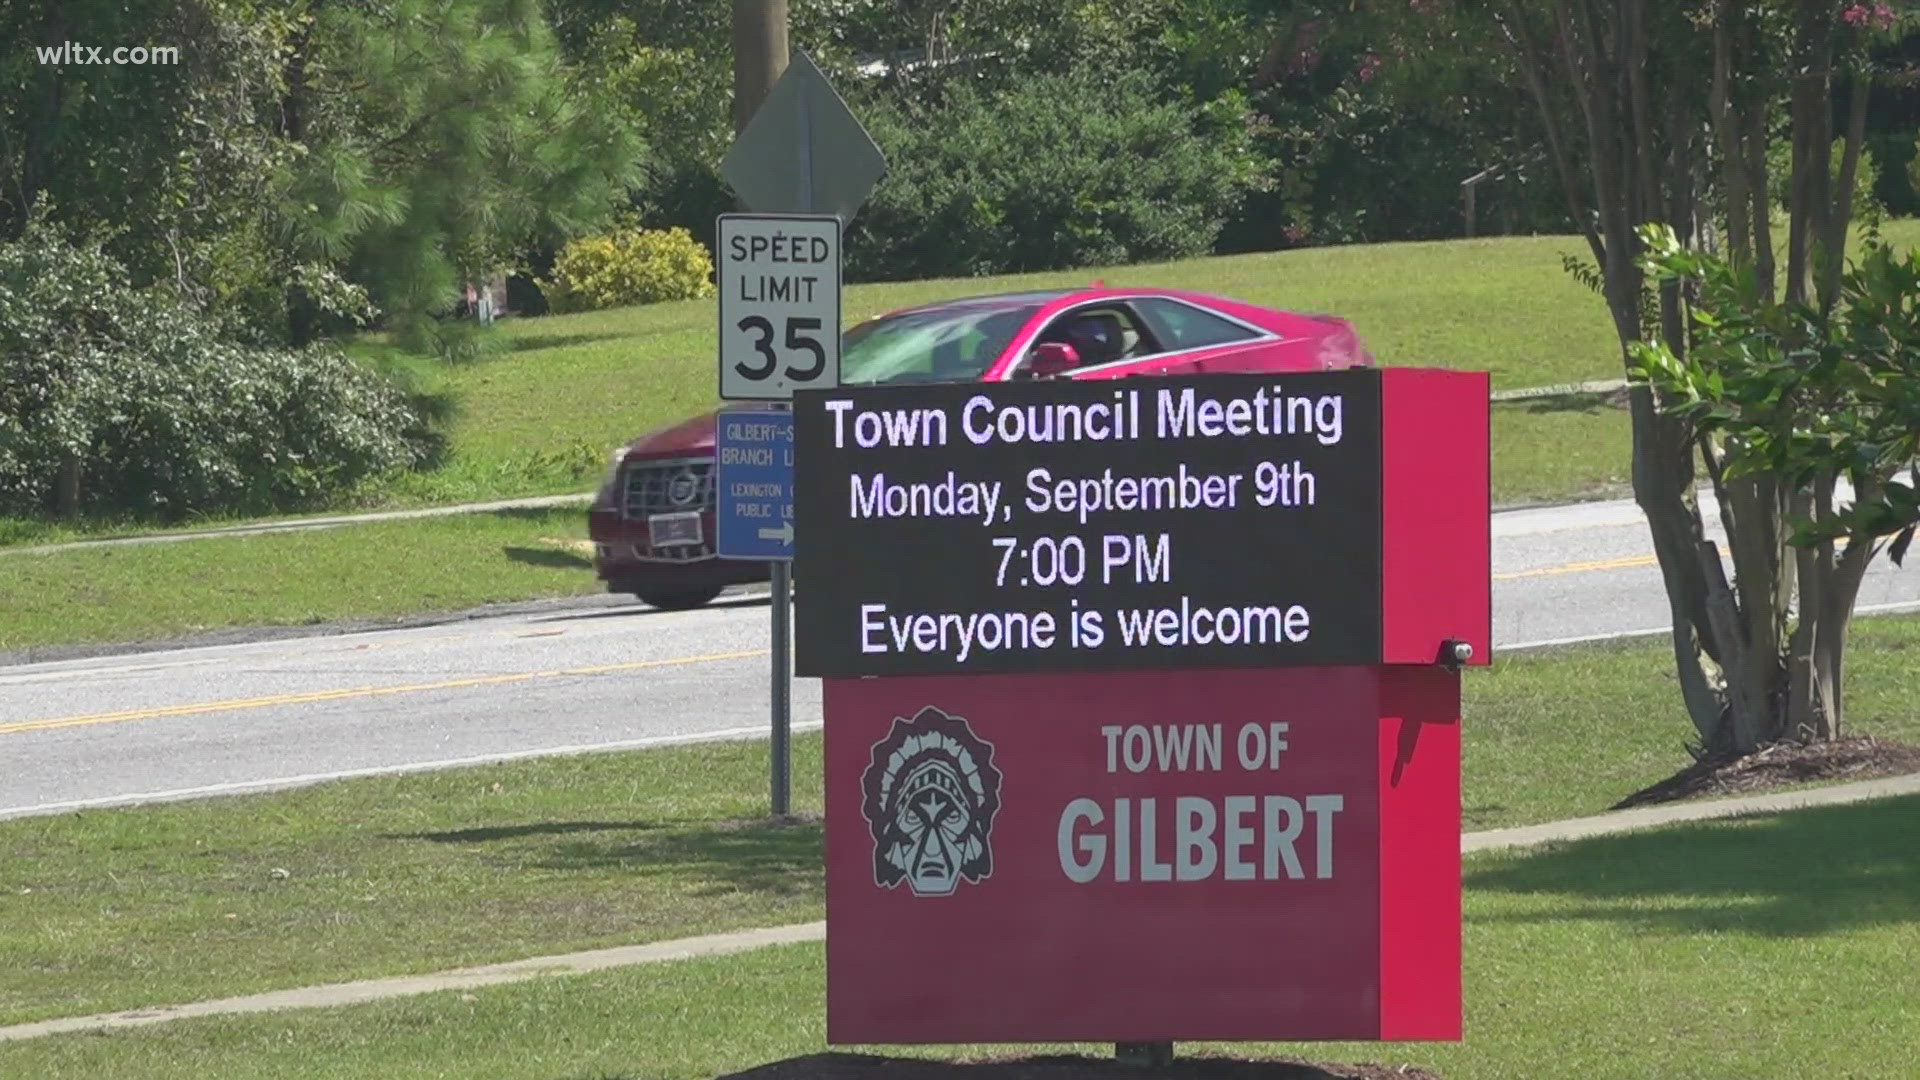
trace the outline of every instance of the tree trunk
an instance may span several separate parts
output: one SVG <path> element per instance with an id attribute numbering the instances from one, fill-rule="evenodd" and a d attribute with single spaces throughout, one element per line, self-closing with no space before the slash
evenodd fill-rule
<path id="1" fill-rule="evenodd" d="M 84 460 L 81 455 L 70 450 L 63 450 L 60 455 L 55 491 L 56 514 L 63 519 L 73 519 L 80 516 Z"/>
<path id="2" fill-rule="evenodd" d="M 1647 518 L 1670 609 L 1672 645 L 1683 701 L 1704 750 L 1710 753 L 1724 745 L 1725 702 L 1703 664 L 1703 653 L 1718 656 L 1721 650 L 1713 638 L 1709 608 L 1709 589 L 1698 552 L 1704 534 L 1692 494 L 1693 472 L 1689 437 L 1677 420 L 1657 412 L 1648 387 L 1635 386 L 1630 399 L 1633 435 L 1633 482 L 1636 501 Z"/>
<path id="3" fill-rule="evenodd" d="M 285 72 L 285 89 L 280 104 L 281 135 L 291 144 L 304 145 L 306 139 L 309 53 L 312 23 L 306 23 L 289 38 Z M 314 340 L 318 330 L 317 310 L 305 289 L 295 283 L 286 287 L 285 298 L 288 341 L 296 348 L 303 348 Z"/>
<path id="4" fill-rule="evenodd" d="M 313 299 L 301 285 L 288 285 L 286 296 L 289 342 L 295 348 L 303 348 L 317 339 L 319 332 L 319 312 Z"/>
<path id="5" fill-rule="evenodd" d="M 1586 130 L 1599 235 L 1588 237 L 1600 254 L 1605 294 L 1626 363 L 1626 345 L 1643 334 L 1642 277 L 1635 227 L 1671 206 L 1660 197 L 1661 170 L 1654 169 L 1656 133 L 1649 117 L 1645 72 L 1649 59 L 1644 0 L 1624 0 L 1619 21 L 1609 28 L 1592 5 L 1562 0 L 1554 6 L 1559 57 L 1572 81 Z M 1703 664 L 1703 653 L 1717 658 L 1720 651 L 1709 610 L 1709 585 L 1700 557 L 1703 530 L 1694 498 L 1694 435 L 1690 423 L 1659 411 L 1647 386 L 1636 386 L 1630 394 L 1633 447 L 1632 476 L 1636 501 L 1646 516 L 1673 617 L 1672 643 L 1683 699 L 1703 746 L 1711 750 L 1723 741 L 1724 700 Z M 1683 353 L 1687 342 L 1677 303 L 1662 328 L 1670 346 Z M 1520 8 L 1508 5 L 1517 43 L 1530 42 Z M 1542 54 L 1522 55 L 1524 67 Z M 1538 92 L 1544 114 L 1553 110 Z"/>
<path id="6" fill-rule="evenodd" d="M 1790 112 L 1794 141 L 1789 213 L 1788 269 L 1785 298 L 1790 302 L 1804 302 L 1814 295 L 1816 248 L 1825 242 L 1830 219 L 1831 39 L 1834 6 L 1824 0 L 1799 0 L 1792 49 Z"/>
<path id="7" fill-rule="evenodd" d="M 1822 264 L 1817 294 L 1823 311 L 1831 311 L 1838 299 L 1859 163 L 1864 139 L 1864 128 L 1871 85 L 1868 73 L 1862 71 L 1853 74 L 1848 119 L 1840 174 L 1836 183 L 1829 214 L 1827 235 L 1821 241 L 1826 256 Z"/>
<path id="8" fill-rule="evenodd" d="M 35 106 L 30 108 L 24 132 L 24 144 L 19 179 L 20 224 L 23 228 L 41 192 L 52 177 L 55 147 L 58 137 L 62 107 L 61 78 L 55 65 L 40 64 L 35 66 L 33 78 Z M 56 49 L 67 41 L 68 25 L 63 3 L 47 3 L 41 27 L 40 45 Z"/>

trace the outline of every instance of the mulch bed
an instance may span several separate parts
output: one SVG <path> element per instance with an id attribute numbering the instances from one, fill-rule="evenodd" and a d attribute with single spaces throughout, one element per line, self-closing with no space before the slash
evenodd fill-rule
<path id="1" fill-rule="evenodd" d="M 1657 783 L 1626 797 L 1610 809 L 1621 809 L 1696 798 L 1753 794 L 1774 788 L 1817 781 L 1849 781 L 1920 772 L 1920 746 L 1859 736 L 1806 744 L 1787 742 L 1773 744 L 1732 761 L 1700 761 Z"/>
<path id="2" fill-rule="evenodd" d="M 1075 1056 L 1055 1056 L 954 1062 L 829 1053 L 788 1059 L 727 1076 L 719 1080 L 1141 1080 L 1144 1076 L 1159 1080 L 1441 1080 L 1437 1074 L 1411 1066 L 1391 1067 L 1374 1064 L 1313 1063 L 1289 1059 L 1248 1060 L 1221 1058 L 1177 1058 L 1168 1066 L 1152 1068 L 1128 1066 L 1112 1060 Z"/>

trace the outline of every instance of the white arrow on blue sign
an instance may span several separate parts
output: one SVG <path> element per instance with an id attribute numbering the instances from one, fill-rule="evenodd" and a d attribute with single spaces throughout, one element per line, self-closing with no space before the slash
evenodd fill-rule
<path id="1" fill-rule="evenodd" d="M 726 409 L 716 418 L 716 553 L 723 558 L 784 562 L 792 558 L 793 530 L 793 412 L 769 409 Z"/>

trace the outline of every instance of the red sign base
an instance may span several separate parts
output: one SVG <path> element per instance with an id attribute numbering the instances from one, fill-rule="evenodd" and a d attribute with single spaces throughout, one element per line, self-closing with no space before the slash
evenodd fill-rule
<path id="1" fill-rule="evenodd" d="M 1453 1039 L 1460 1038 L 1459 672 L 1442 667 L 1376 666 L 826 680 L 828 1041 L 835 1044 L 1066 1041 Z"/>

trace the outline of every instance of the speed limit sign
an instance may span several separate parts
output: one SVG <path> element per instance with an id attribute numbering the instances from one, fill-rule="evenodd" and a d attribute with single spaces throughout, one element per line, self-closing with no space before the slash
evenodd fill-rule
<path id="1" fill-rule="evenodd" d="M 719 388 L 725 400 L 790 400 L 795 390 L 838 387 L 840 363 L 841 254 L 839 218 L 828 215 L 733 215 L 721 215 L 717 230 L 719 302 Z"/>

